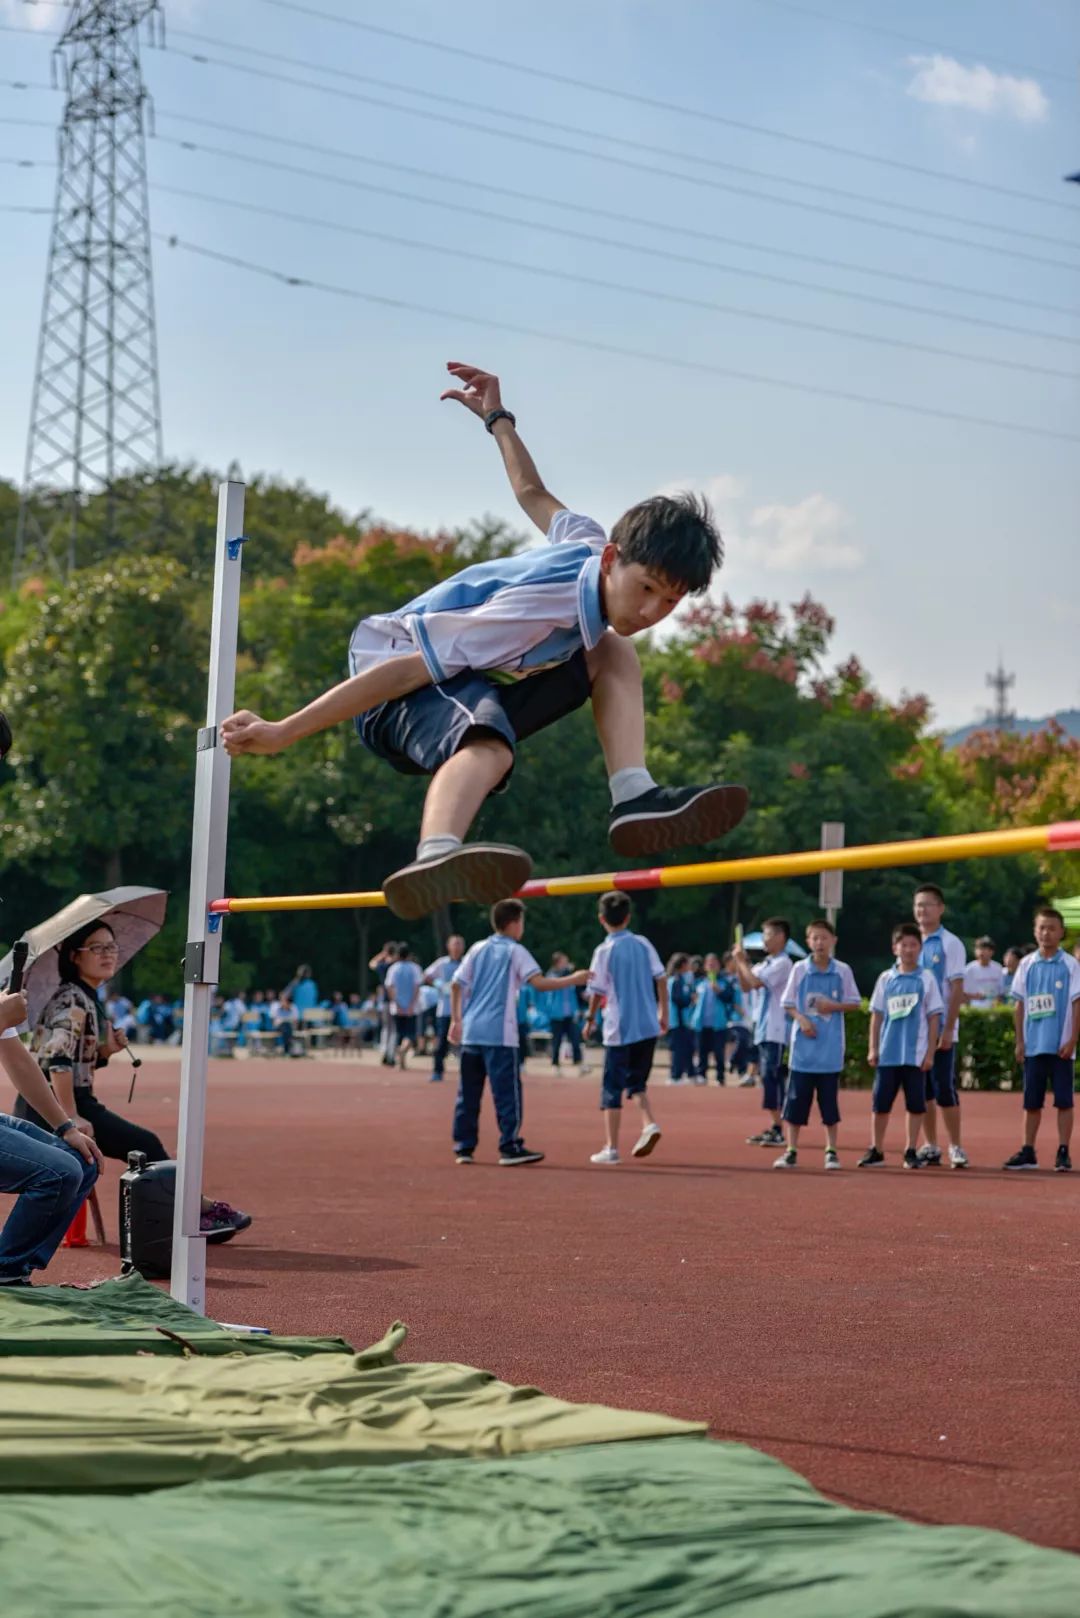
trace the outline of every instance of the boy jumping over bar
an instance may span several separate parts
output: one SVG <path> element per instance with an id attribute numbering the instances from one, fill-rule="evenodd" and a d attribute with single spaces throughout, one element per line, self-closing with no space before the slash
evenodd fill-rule
<path id="1" fill-rule="evenodd" d="M 609 831 L 614 849 L 625 858 L 710 842 L 738 825 L 749 803 L 744 786 L 658 787 L 646 767 L 642 680 L 637 655 L 627 638 L 655 627 L 689 594 L 704 592 L 722 560 L 722 543 L 705 503 L 691 495 L 649 498 L 622 514 L 608 536 L 593 519 L 571 512 L 546 488 L 502 401 L 498 378 L 473 366 L 451 363 L 447 369 L 459 386 L 442 393 L 480 418 L 499 446 L 512 491 L 550 544 L 468 567 L 395 610 L 361 620 L 349 647 L 350 677 L 281 721 L 268 721 L 245 709 L 226 719 L 221 730 L 228 754 L 272 754 L 343 720 L 353 719 L 363 744 L 402 773 L 430 775 L 416 859 L 383 882 L 387 904 L 400 917 L 414 920 L 452 901 L 490 903 L 516 891 L 530 876 L 532 859 L 516 846 L 463 842 L 486 796 L 506 788 L 518 743 L 591 700 L 612 794 Z"/>

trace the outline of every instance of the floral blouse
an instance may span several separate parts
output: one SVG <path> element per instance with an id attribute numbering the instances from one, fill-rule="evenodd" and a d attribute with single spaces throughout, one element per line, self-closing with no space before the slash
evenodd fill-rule
<path id="1" fill-rule="evenodd" d="M 46 1005 L 33 1032 L 30 1049 L 47 1078 L 51 1069 L 65 1068 L 72 1071 L 74 1089 L 92 1090 L 94 1072 L 98 1064 L 99 1030 L 99 1009 L 95 998 L 80 982 L 61 983 Z"/>

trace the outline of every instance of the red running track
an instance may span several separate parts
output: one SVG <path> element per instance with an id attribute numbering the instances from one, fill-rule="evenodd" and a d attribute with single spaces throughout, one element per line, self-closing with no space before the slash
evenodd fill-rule
<path id="1" fill-rule="evenodd" d="M 491 1114 L 485 1112 L 481 1158 L 472 1169 L 456 1167 L 449 1150 L 454 1084 L 340 1060 L 212 1063 L 206 1187 L 256 1214 L 251 1230 L 212 1252 L 209 1311 L 217 1317 L 303 1333 L 340 1333 L 362 1345 L 399 1317 L 409 1324 L 412 1358 L 469 1362 L 559 1395 L 708 1419 L 715 1436 L 743 1441 L 779 1457 L 837 1499 L 929 1521 L 992 1525 L 1045 1544 L 1080 1550 L 1078 1343 L 1080 1299 L 1080 1175 L 1000 1173 L 1020 1134 L 1017 1095 L 965 1095 L 962 1108 L 973 1169 L 909 1171 L 854 1169 L 868 1135 L 868 1095 L 845 1096 L 841 1174 L 823 1173 L 819 1128 L 805 1131 L 804 1166 L 794 1173 L 771 1172 L 774 1153 L 742 1144 L 761 1119 L 757 1091 L 656 1087 L 654 1100 L 665 1138 L 651 1159 L 604 1170 L 587 1162 L 600 1143 L 597 1081 L 555 1076 L 541 1063 L 527 1080 L 526 1139 L 549 1154 L 539 1167 L 497 1168 Z M 131 1115 L 174 1140 L 179 1063 L 145 1065 Z M 116 1247 L 59 1254 L 49 1279 L 83 1281 L 116 1271 Z M 101 1203 L 114 1238 L 117 1165 L 110 1165 Z M 124 1106 L 128 1079 L 103 1074 L 102 1099 Z M 1053 1162 L 1054 1118 L 1043 1122 L 1042 1164 Z"/>

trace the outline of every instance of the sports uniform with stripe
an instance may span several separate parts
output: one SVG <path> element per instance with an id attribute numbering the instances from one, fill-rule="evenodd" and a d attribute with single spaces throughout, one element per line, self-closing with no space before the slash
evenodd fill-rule
<path id="1" fill-rule="evenodd" d="M 953 986 L 957 979 L 963 980 L 966 968 L 966 950 L 961 940 L 947 928 L 941 927 L 923 940 L 919 960 L 920 966 L 931 972 L 934 977 L 942 1004 L 943 1033 Z M 947 1108 L 960 1105 L 956 1085 L 956 1042 L 947 1049 L 936 1050 L 933 1065 L 925 1076 L 925 1098 Z"/>
<path id="2" fill-rule="evenodd" d="M 850 966 L 831 958 L 824 969 L 817 968 L 810 956 L 797 962 L 792 969 L 780 1004 L 789 1013 L 799 1012 L 810 1020 L 815 1029 L 814 1037 L 808 1037 L 796 1021 L 793 1025 L 788 1086 L 783 1112 L 784 1121 L 801 1126 L 807 1124 L 815 1093 L 823 1125 L 832 1126 L 840 1123 L 838 1096 L 840 1077 L 845 1058 L 844 1014 L 836 1012 L 821 1014 L 818 1008 L 823 999 L 839 1005 L 857 1003 L 860 997 Z"/>
<path id="3" fill-rule="evenodd" d="M 500 1153 L 520 1149 L 523 1105 L 518 1044 L 517 999 L 522 985 L 541 973 L 538 964 L 523 944 L 499 932 L 469 948 L 452 979 L 462 987 L 464 1001 L 459 1086 L 453 1125 L 454 1148 L 458 1154 L 474 1152 L 478 1141 L 479 1117 L 485 1079 L 490 1084 L 499 1130 Z"/>
<path id="4" fill-rule="evenodd" d="M 600 557 L 608 539 L 603 529 L 591 518 L 562 509 L 551 519 L 547 545 L 475 564 L 426 591 L 395 612 L 365 618 L 355 628 L 349 646 L 349 672 L 355 676 L 391 658 L 421 653 L 433 684 L 359 714 L 355 725 L 364 744 L 402 773 L 432 774 L 456 752 L 470 733 L 496 734 L 510 747 L 582 705 L 589 698 L 590 686 L 584 653 L 597 645 L 607 628 L 600 592 Z"/>
<path id="5" fill-rule="evenodd" d="M 905 972 L 897 965 L 880 975 L 870 1001 L 871 1011 L 880 1013 L 883 1018 L 879 1044 L 877 1073 L 872 1091 L 872 1112 L 889 1114 L 900 1088 L 904 1091 L 907 1112 L 915 1114 L 925 1114 L 927 1095 L 921 1065 L 926 1057 L 929 1041 L 929 1019 L 936 1014 L 943 1017 L 943 1003 L 933 972 L 920 967 L 911 972 Z"/>
<path id="6" fill-rule="evenodd" d="M 605 1055 L 600 1104 L 601 1110 L 621 1110 L 623 1096 L 641 1095 L 647 1086 L 659 1031 L 656 984 L 666 973 L 652 942 L 625 929 L 610 933 L 593 954 L 588 985 L 589 994 L 604 996 L 603 1037 Z"/>
<path id="7" fill-rule="evenodd" d="M 1010 993 L 1024 1007 L 1023 1028 L 1024 1059 L 1023 1070 L 1023 1107 L 1025 1111 L 1042 1111 L 1048 1087 L 1052 1090 L 1055 1108 L 1061 1111 L 1073 1109 L 1075 1061 L 1059 1054 L 1071 1037 L 1074 1003 L 1080 999 L 1080 964 L 1059 948 L 1050 958 L 1037 951 L 1023 958 L 1013 978 Z"/>

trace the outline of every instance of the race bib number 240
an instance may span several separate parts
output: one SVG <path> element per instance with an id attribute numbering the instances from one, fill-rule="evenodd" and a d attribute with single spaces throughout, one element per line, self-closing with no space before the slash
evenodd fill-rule
<path id="1" fill-rule="evenodd" d="M 1029 995 L 1027 1002 L 1027 1013 L 1030 1020 L 1039 1020 L 1054 1015 L 1057 1009 L 1055 996 L 1050 994 Z"/>

